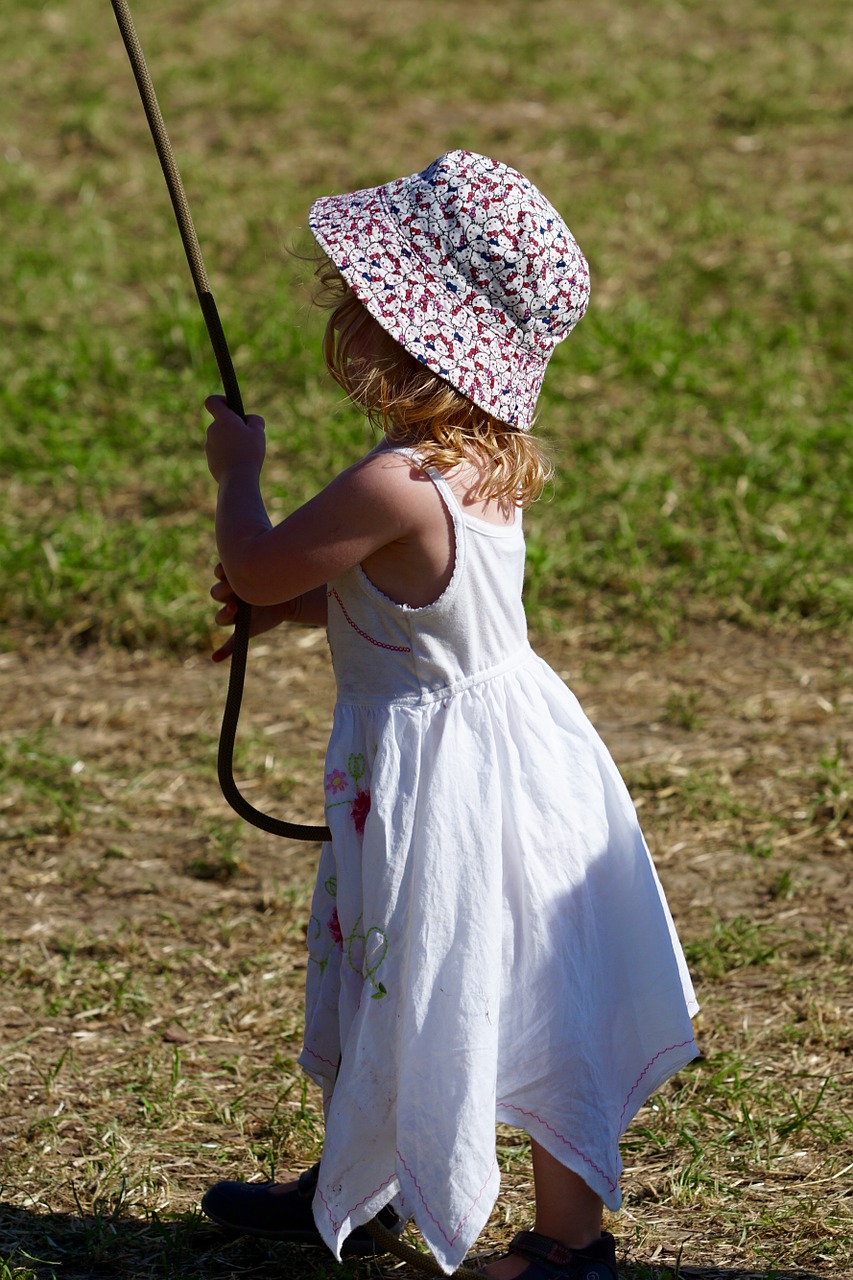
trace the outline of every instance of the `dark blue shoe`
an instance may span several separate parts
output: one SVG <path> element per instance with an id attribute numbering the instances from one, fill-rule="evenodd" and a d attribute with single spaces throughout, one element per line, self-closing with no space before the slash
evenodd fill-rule
<path id="1" fill-rule="evenodd" d="M 528 1260 L 530 1265 L 518 1275 L 517 1280 L 618 1280 L 614 1238 L 608 1233 L 602 1233 L 600 1239 L 581 1250 L 573 1250 L 552 1239 L 533 1231 L 519 1232 L 511 1242 L 507 1251 L 508 1255 L 516 1254 Z"/>
<path id="2" fill-rule="evenodd" d="M 300 1176 L 296 1187 L 283 1191 L 281 1184 L 223 1181 L 216 1184 L 206 1192 L 201 1202 L 201 1210 L 216 1224 L 233 1233 L 298 1244 L 309 1247 L 327 1247 L 315 1225 L 312 1208 L 320 1167 L 318 1163 Z M 358 1227 L 343 1242 L 341 1249 L 342 1256 L 373 1256 L 383 1252 L 364 1227 Z M 394 1234 L 401 1234 L 404 1225 L 392 1208 L 387 1205 L 377 1216 L 382 1225 Z"/>

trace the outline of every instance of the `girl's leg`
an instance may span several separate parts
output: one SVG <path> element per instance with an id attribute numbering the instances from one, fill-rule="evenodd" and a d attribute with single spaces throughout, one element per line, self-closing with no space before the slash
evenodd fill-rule
<path id="1" fill-rule="evenodd" d="M 602 1201 L 579 1176 L 566 1168 L 535 1141 L 531 1140 L 536 1210 L 534 1230 L 573 1249 L 581 1250 L 599 1239 L 602 1226 Z M 517 1255 L 511 1255 L 486 1266 L 486 1274 L 493 1280 L 512 1280 L 530 1265 L 527 1260 Z"/>
<path id="2" fill-rule="evenodd" d="M 572 1248 L 579 1250 L 598 1240 L 602 1229 L 603 1204 L 601 1200 L 578 1175 L 566 1168 L 537 1143 L 531 1141 L 536 1207 L 535 1230 Z"/>

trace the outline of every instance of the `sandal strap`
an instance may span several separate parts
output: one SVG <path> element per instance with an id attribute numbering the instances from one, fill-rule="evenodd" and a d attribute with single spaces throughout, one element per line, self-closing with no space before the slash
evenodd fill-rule
<path id="1" fill-rule="evenodd" d="M 559 1270 L 565 1270 L 571 1262 L 573 1251 L 559 1242 L 534 1231 L 523 1231 L 516 1234 L 509 1245 L 508 1252 L 519 1254 L 529 1260 L 550 1264 Z"/>
<path id="2" fill-rule="evenodd" d="M 533 1264 L 523 1276 L 530 1274 L 530 1280 L 617 1280 L 618 1275 L 616 1265 L 614 1240 L 609 1233 L 602 1233 L 600 1239 L 581 1250 L 572 1250 L 560 1242 L 534 1231 L 524 1231 L 517 1234 L 510 1243 L 508 1252 L 519 1254 Z"/>

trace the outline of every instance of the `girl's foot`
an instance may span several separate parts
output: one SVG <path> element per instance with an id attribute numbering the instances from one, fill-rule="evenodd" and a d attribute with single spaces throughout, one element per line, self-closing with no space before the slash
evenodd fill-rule
<path id="1" fill-rule="evenodd" d="M 289 1242 L 310 1247 L 327 1248 L 314 1223 L 312 1203 L 320 1169 L 318 1164 L 302 1174 L 298 1180 L 286 1183 L 251 1184 L 229 1181 L 217 1183 L 206 1192 L 201 1203 L 202 1211 L 213 1221 L 230 1232 Z M 359 1226 L 341 1245 L 342 1254 L 373 1256 L 381 1251 L 365 1228 Z M 395 1235 L 401 1233 L 403 1224 L 391 1206 L 387 1206 L 378 1214 L 378 1220 Z"/>
<path id="2" fill-rule="evenodd" d="M 532 1138 L 531 1146 L 536 1206 L 535 1229 L 531 1232 L 521 1232 L 513 1240 L 506 1255 L 486 1265 L 482 1272 L 491 1280 L 561 1280 L 564 1276 L 576 1280 L 616 1280 L 615 1247 L 612 1237 L 601 1230 L 603 1207 L 601 1199 L 580 1176 L 562 1164 Z"/>
<path id="3" fill-rule="evenodd" d="M 535 1232 L 521 1232 L 512 1240 L 507 1255 L 483 1267 L 483 1274 L 491 1280 L 516 1280 L 517 1276 L 529 1280 L 618 1280 L 615 1252 L 615 1243 L 611 1235 L 603 1233 L 583 1249 L 571 1249 L 557 1241 Z"/>
<path id="4" fill-rule="evenodd" d="M 515 1280 L 521 1273 L 527 1269 L 529 1262 L 518 1253 L 507 1253 L 482 1268 L 483 1275 L 489 1277 L 489 1280 Z"/>

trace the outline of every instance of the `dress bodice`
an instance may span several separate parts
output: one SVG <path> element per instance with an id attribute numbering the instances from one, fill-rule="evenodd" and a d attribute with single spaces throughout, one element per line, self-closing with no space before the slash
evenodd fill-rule
<path id="1" fill-rule="evenodd" d="M 454 493 L 438 470 L 427 469 L 452 518 L 454 541 L 454 567 L 450 583 L 436 601 L 418 608 L 395 602 L 377 588 L 360 565 L 328 583 L 328 631 L 339 702 L 416 702 L 447 697 L 457 690 L 509 667 L 528 653 L 526 621 L 521 596 L 524 572 L 525 546 L 520 512 L 512 525 L 495 525 L 464 513 Z"/>

